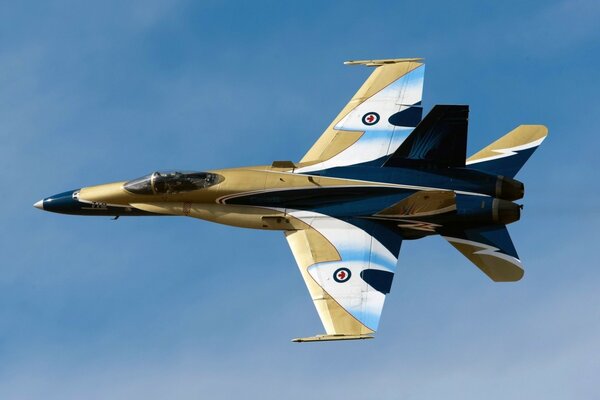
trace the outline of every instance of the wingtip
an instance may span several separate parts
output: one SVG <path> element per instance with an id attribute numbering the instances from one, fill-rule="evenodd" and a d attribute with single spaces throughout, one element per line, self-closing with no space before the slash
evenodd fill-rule
<path id="1" fill-rule="evenodd" d="M 290 341 L 297 343 L 310 342 L 336 341 L 355 340 L 359 340 L 372 339 L 375 337 L 369 334 L 350 335 L 336 334 L 330 335 L 325 334 L 321 335 L 317 335 L 311 337 L 295 338 Z"/>
<path id="2" fill-rule="evenodd" d="M 526 125 L 521 125 L 514 130 L 515 132 L 518 128 L 522 128 L 518 132 L 521 137 L 527 135 L 530 140 L 532 141 L 536 140 L 539 141 L 538 146 L 548 135 L 548 130 L 547 126 L 539 124 L 530 124 Z"/>
<path id="3" fill-rule="evenodd" d="M 382 59 L 360 60 L 353 60 L 345 61 L 343 65 L 356 65 L 377 66 L 381 66 L 385 64 L 392 64 L 406 62 L 423 62 L 425 58 L 398 58 L 394 59 Z"/>

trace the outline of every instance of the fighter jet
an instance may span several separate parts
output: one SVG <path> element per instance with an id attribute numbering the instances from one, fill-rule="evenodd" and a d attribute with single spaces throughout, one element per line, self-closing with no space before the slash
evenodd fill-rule
<path id="1" fill-rule="evenodd" d="M 194 172 L 186 171 L 157 171 L 136 179 L 71 190 L 42 199 L 33 206 L 46 211 L 66 214 L 108 216 L 186 216 L 244 228 L 282 231 L 290 247 L 326 332 L 316 336 L 292 339 L 297 342 L 312 341 L 370 339 L 377 330 L 386 294 L 390 292 L 402 242 L 439 234 L 495 282 L 519 281 L 525 272 L 505 225 L 519 221 L 522 206 L 514 202 L 524 197 L 524 184 L 513 178 L 548 134 L 543 125 L 520 125 L 500 139 L 467 158 L 466 153 L 469 107 L 465 105 L 436 105 L 422 119 L 423 58 L 350 61 L 345 64 L 375 67 L 370 76 L 299 162 L 275 161 L 268 165 Z"/>

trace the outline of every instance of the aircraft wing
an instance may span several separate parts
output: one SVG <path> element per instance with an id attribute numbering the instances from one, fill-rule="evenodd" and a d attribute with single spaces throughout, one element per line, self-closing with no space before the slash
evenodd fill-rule
<path id="1" fill-rule="evenodd" d="M 301 220 L 304 228 L 286 232 L 286 237 L 325 329 L 326 335 L 295 339 L 293 341 L 304 341 L 368 339 L 377 329 L 386 294 L 389 293 L 399 254 L 401 239 L 397 234 L 379 222 L 367 220 L 353 221 L 344 221 L 313 212 L 287 210 L 291 217 Z"/>
<path id="2" fill-rule="evenodd" d="M 424 74 L 424 65 L 421 59 L 389 59 L 383 60 L 349 61 L 348 65 L 363 65 L 376 67 L 374 71 L 302 159 L 296 172 L 308 172 L 328 168 L 367 162 L 379 159 L 393 153 L 421 120 L 422 114 L 421 104 Z"/>

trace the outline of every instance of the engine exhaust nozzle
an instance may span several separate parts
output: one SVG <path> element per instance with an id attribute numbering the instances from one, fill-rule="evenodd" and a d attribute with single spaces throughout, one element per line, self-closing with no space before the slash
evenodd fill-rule
<path id="1" fill-rule="evenodd" d="M 499 199 L 494 199 L 492 207 L 493 217 L 494 222 L 500 223 L 505 225 L 514 222 L 518 221 L 520 217 L 521 206 L 510 201 Z"/>
<path id="2" fill-rule="evenodd" d="M 498 176 L 496 187 L 496 197 L 501 199 L 513 201 L 523 198 L 524 194 L 524 184 L 521 182 L 512 178 L 507 177 L 503 176 Z"/>

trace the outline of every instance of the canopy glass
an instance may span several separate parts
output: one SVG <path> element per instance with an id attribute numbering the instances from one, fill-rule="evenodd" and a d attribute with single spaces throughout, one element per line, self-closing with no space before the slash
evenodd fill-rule
<path id="1" fill-rule="evenodd" d="M 124 189 L 132 193 L 139 194 L 172 194 L 192 191 L 209 187 L 219 183 L 225 178 L 217 174 L 205 172 L 196 172 L 164 171 L 162 172 L 155 172 L 146 176 L 129 181 L 124 184 Z"/>

